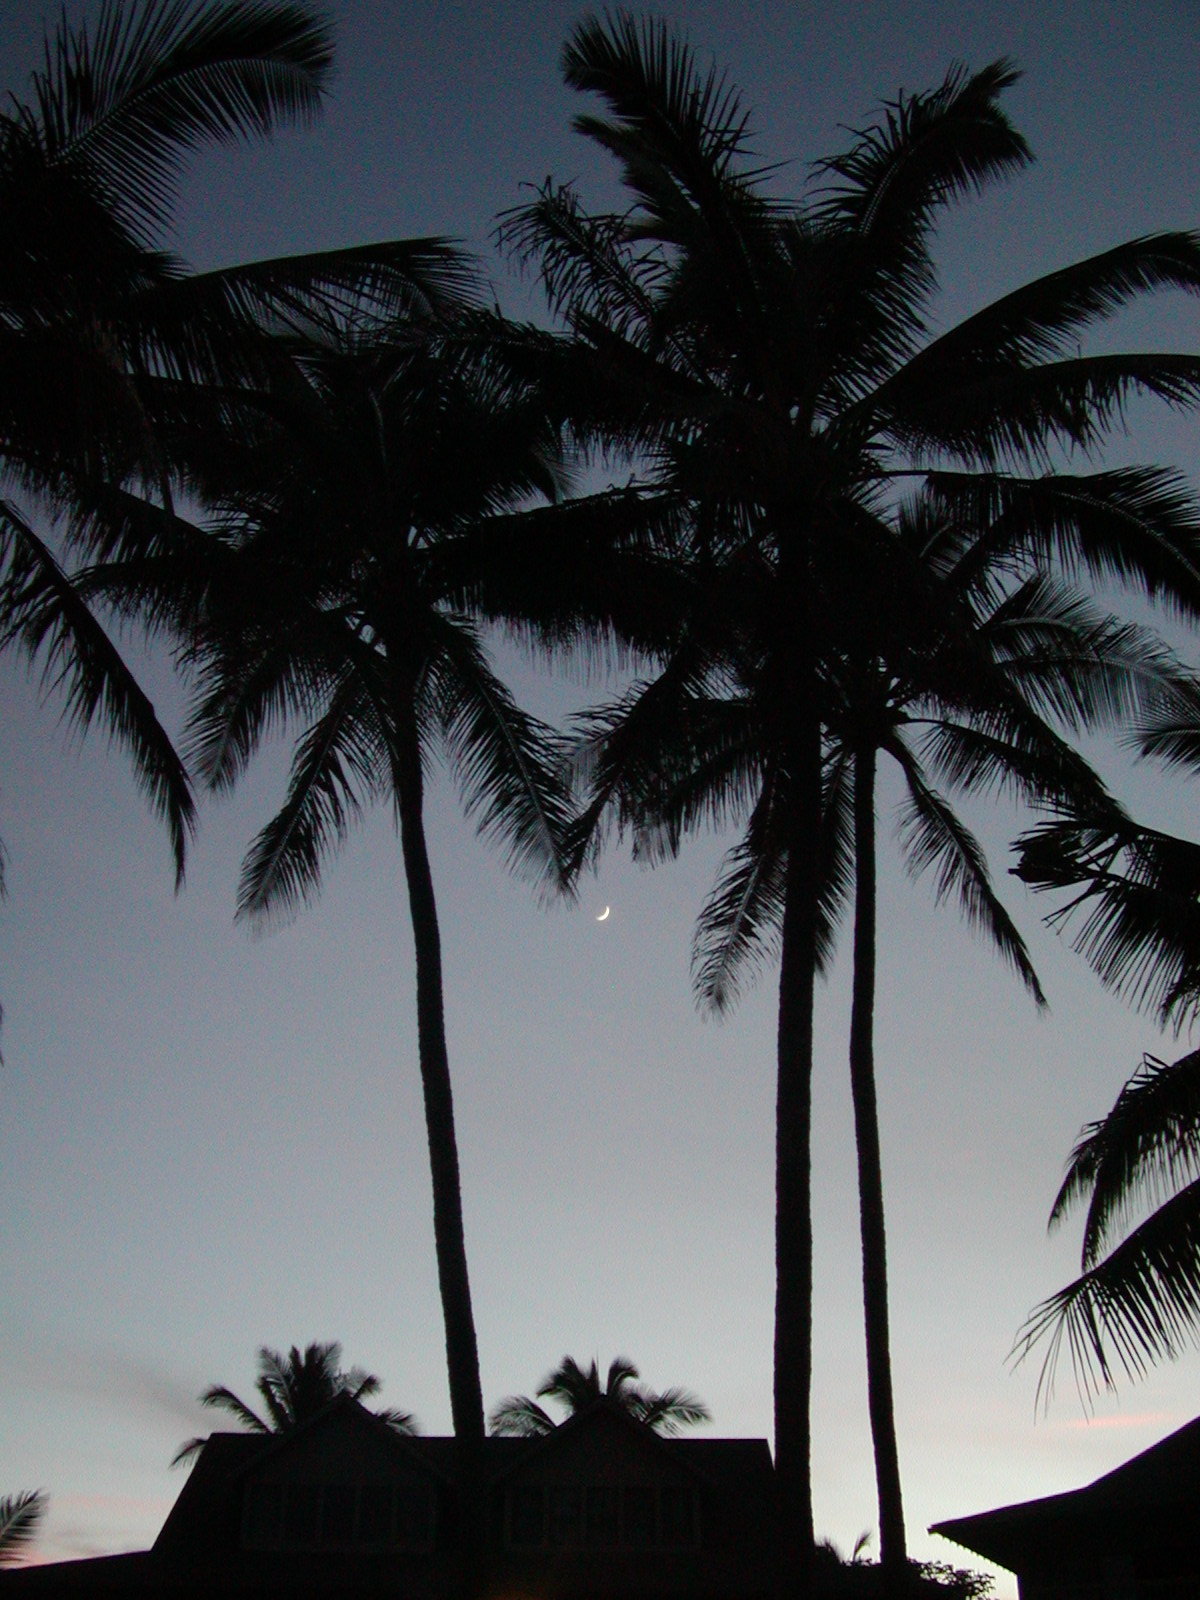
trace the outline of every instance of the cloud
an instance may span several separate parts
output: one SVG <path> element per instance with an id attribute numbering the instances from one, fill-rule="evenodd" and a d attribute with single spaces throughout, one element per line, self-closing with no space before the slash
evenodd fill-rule
<path id="1" fill-rule="evenodd" d="M 40 1333 L 25 1340 L 6 1342 L 4 1364 L 8 1374 L 46 1393 L 106 1403 L 125 1416 L 134 1416 L 166 1428 L 202 1431 L 207 1414 L 194 1398 L 198 1385 L 143 1355 L 102 1342 L 75 1341 Z"/>

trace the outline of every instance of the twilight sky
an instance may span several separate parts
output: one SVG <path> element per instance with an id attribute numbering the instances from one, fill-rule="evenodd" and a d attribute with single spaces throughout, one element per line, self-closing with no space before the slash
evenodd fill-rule
<path id="1" fill-rule="evenodd" d="M 449 1429 L 415 1050 L 411 957 L 398 849 L 387 814 L 373 815 L 330 871 L 323 899 L 287 929 L 255 941 L 231 923 L 240 852 L 281 798 L 285 752 L 266 752 L 232 802 L 206 806 L 184 893 L 173 898 L 168 846 L 103 737 L 69 741 L 18 662 L 0 661 L 0 833 L 9 851 L 9 898 L 0 911 L 0 998 L 5 1008 L 0 1096 L 0 1493 L 42 1485 L 52 1496 L 39 1554 L 59 1557 L 145 1547 L 182 1482 L 166 1465 L 181 1440 L 214 1424 L 193 1397 L 213 1380 L 249 1394 L 256 1346 L 337 1338 L 430 1433 Z M 575 906 L 542 910 L 473 836 L 448 785 L 433 785 L 428 815 L 447 966 L 447 1016 L 486 1402 L 532 1388 L 561 1355 L 631 1355 L 653 1385 L 684 1384 L 706 1397 L 721 1435 L 769 1435 L 771 1414 L 773 978 L 721 1024 L 697 1015 L 687 982 L 690 932 L 723 842 L 695 840 L 676 865 L 647 875 L 612 854 Z M 1046 1239 L 1044 1220 L 1078 1127 L 1103 1112 L 1145 1048 L 1167 1057 L 1185 1048 L 1115 1002 L 1038 919 L 1046 908 L 1009 879 L 1003 891 L 1031 942 L 1053 1009 L 1041 1019 L 997 960 L 896 868 L 885 844 L 878 1031 L 900 1446 L 913 1553 L 966 1562 L 966 1553 L 924 1532 L 930 1522 L 1080 1485 L 1192 1418 L 1197 1357 L 1102 1401 L 1089 1421 L 1066 1373 L 1047 1419 L 1035 1415 L 1036 1369 L 1005 1367 L 1014 1333 L 1033 1304 L 1072 1275 L 1076 1233 Z M 664 10 L 743 87 L 764 159 L 790 162 L 778 186 L 798 194 L 810 160 L 840 149 L 883 97 L 933 85 L 951 64 L 1012 56 L 1026 73 L 1006 102 L 1039 159 L 1029 174 L 950 215 L 940 247 L 946 323 L 1025 279 L 1143 232 L 1198 224 L 1199 0 L 1010 0 L 1010 4 L 679 0 Z M 612 198 L 609 175 L 568 126 L 575 104 L 557 76 L 557 50 L 581 7 L 547 0 L 411 0 L 391 8 L 339 0 L 339 78 L 320 126 L 197 160 L 187 180 L 177 245 L 197 267 L 404 235 L 454 234 L 486 252 L 493 215 L 546 175 L 577 176 L 596 205 Z M 876 1517 L 864 1393 L 843 961 L 820 996 L 816 1101 L 816 1518 L 844 1548 Z M 1195 421 L 1146 407 L 1107 459 L 1161 461 L 1200 476 Z M 1137 815 L 1193 834 L 1196 793 L 1111 755 L 1105 769 Z M 1 81 L 20 93 L 58 6 L 0 0 Z M 1114 328 L 1112 345 L 1197 348 L 1197 306 L 1163 296 Z M 545 715 L 564 716 L 604 686 L 550 681 L 506 655 L 518 692 Z M 980 806 L 969 813 L 1005 874 L 1005 845 L 1023 819 Z M 145 658 L 145 677 L 174 726 L 184 703 L 162 659 Z M 496 265 L 502 304 L 529 303 Z"/>

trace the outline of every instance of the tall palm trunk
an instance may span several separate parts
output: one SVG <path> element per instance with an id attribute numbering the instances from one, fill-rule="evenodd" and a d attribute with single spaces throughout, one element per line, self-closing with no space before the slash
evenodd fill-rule
<path id="1" fill-rule="evenodd" d="M 907 1554 L 893 1400 L 888 1312 L 885 1223 L 874 1064 L 874 1012 L 876 981 L 876 883 L 875 750 L 861 747 L 854 756 L 855 919 L 854 924 L 850 1070 L 857 1153 L 869 1417 L 873 1443 L 879 1515 L 881 1561 L 885 1570 L 898 1576 L 907 1575 Z"/>
<path id="2" fill-rule="evenodd" d="M 795 601 L 787 687 L 793 690 L 786 761 L 789 781 L 788 857 L 782 930 L 777 1041 L 776 1167 L 776 1294 L 774 1340 L 774 1412 L 780 1590 L 787 1595 L 808 1594 L 812 1584 L 814 1539 L 811 1468 L 812 1316 L 811 1107 L 814 987 L 817 960 L 818 842 L 821 819 L 820 720 L 815 693 L 815 655 L 805 561 L 792 591 Z"/>
<path id="3" fill-rule="evenodd" d="M 414 940 L 417 997 L 418 1049 L 432 1179 L 435 1250 L 443 1313 L 452 1418 L 457 1447 L 466 1554 L 469 1562 L 482 1558 L 484 1416 L 478 1353 L 468 1274 L 458 1158 L 444 1018 L 442 961 L 439 925 L 423 822 L 423 781 L 418 733 L 410 699 L 398 708 L 396 802 Z"/>

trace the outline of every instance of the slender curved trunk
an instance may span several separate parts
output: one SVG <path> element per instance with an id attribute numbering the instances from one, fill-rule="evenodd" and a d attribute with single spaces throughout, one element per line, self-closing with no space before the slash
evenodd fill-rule
<path id="1" fill-rule="evenodd" d="M 454 1432 L 457 1445 L 464 1543 L 469 1572 L 483 1556 L 483 1445 L 485 1430 L 478 1352 L 468 1275 L 457 1147 L 444 1019 L 442 962 L 439 925 L 423 821 L 423 784 L 419 740 L 410 702 L 397 712 L 396 803 L 414 940 L 417 996 L 418 1050 L 432 1179 L 435 1249 L 444 1323 L 448 1379 Z"/>
<path id="2" fill-rule="evenodd" d="M 857 1155 L 869 1417 L 873 1443 L 879 1515 L 881 1565 L 892 1576 L 907 1577 L 907 1553 L 893 1401 L 888 1310 L 885 1225 L 874 1063 L 874 1012 L 876 981 L 876 831 L 875 798 L 876 759 L 874 750 L 859 750 L 854 761 L 855 912 L 853 951 L 853 987 L 850 1044 L 850 1068 Z"/>
<path id="3" fill-rule="evenodd" d="M 808 1594 L 812 1583 L 814 1539 L 811 1470 L 812 1309 L 811 1100 L 818 881 L 818 839 L 821 822 L 820 718 L 817 703 L 807 559 L 792 574 L 793 620 L 785 685 L 790 698 L 785 754 L 788 782 L 788 855 L 782 930 L 777 1041 L 776 1161 L 776 1293 L 774 1339 L 774 1413 L 780 1590 L 789 1597 Z"/>

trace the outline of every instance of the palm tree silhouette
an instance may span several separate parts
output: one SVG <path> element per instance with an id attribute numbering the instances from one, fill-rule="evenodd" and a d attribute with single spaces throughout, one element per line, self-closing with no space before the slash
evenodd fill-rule
<path id="1" fill-rule="evenodd" d="M 683 1427 L 710 1420 L 709 1410 L 695 1395 L 675 1387 L 659 1394 L 638 1383 L 639 1371 L 627 1357 L 618 1356 L 610 1364 L 603 1383 L 595 1359 L 584 1369 L 571 1357 L 566 1355 L 537 1391 L 539 1399 L 553 1399 L 563 1406 L 568 1416 L 575 1415 L 603 1398 L 661 1434 L 673 1434 Z M 495 1407 L 489 1420 L 493 1435 L 535 1437 L 551 1433 L 558 1424 L 536 1399 L 526 1396 L 509 1396 Z"/>
<path id="2" fill-rule="evenodd" d="M 859 1180 L 869 1398 L 883 1528 L 891 1551 L 905 1548 L 889 1350 L 885 1227 L 874 1067 L 876 770 L 881 754 L 896 763 L 906 795 L 899 834 L 911 872 L 935 871 L 938 897 L 955 897 L 971 926 L 984 930 L 1039 1003 L 1045 1003 L 1023 941 L 991 884 L 983 850 L 941 792 L 1008 791 L 1033 805 L 1108 797 L 1098 779 L 1046 718 L 1068 729 L 1101 727 L 1144 706 L 1177 669 L 1156 637 L 1100 613 L 1066 586 L 1035 573 L 1020 581 L 1009 563 L 997 574 L 986 559 L 987 532 L 968 539 L 925 502 L 902 509 L 894 557 L 879 571 L 853 574 L 853 592 L 830 597 L 848 623 L 822 665 L 825 736 L 824 813 L 819 857 L 824 880 L 823 939 L 829 948 L 840 908 L 854 885 L 853 993 L 850 1056 Z M 779 759 L 757 699 L 758 655 L 745 654 L 735 678 L 726 659 L 706 682 L 696 672 L 665 702 L 663 679 L 649 685 L 639 700 L 592 714 L 590 726 L 604 782 L 631 795 L 642 849 L 679 834 L 704 799 L 716 806 L 731 771 L 770 772 Z M 764 780 L 761 798 L 697 922 L 692 972 L 701 1003 L 725 1011 L 779 932 L 783 829 L 778 778 Z M 721 592 L 726 610 L 749 617 L 757 604 L 726 580 Z"/>
<path id="3" fill-rule="evenodd" d="M 34 1538 L 39 1523 L 47 1508 L 48 1500 L 43 1491 L 24 1491 L 0 1498 L 0 1566 L 12 1565 L 18 1561 Z"/>
<path id="4" fill-rule="evenodd" d="M 489 570 L 510 565 L 504 533 L 533 497 L 556 495 L 558 441 L 534 394 L 501 380 L 464 334 L 455 342 L 433 298 L 386 325 L 370 310 L 316 336 L 281 343 L 281 367 L 266 397 L 244 399 L 217 451 L 227 506 L 211 527 L 220 558 L 210 560 L 207 608 L 194 653 L 201 691 L 191 726 L 190 750 L 203 777 L 217 790 L 234 784 L 265 734 L 287 718 L 301 723 L 286 799 L 252 843 L 243 865 L 237 916 L 261 922 L 292 913 L 319 889 L 322 869 L 367 804 L 390 802 L 400 837 L 415 953 L 418 1054 L 432 1176 L 435 1246 L 444 1320 L 452 1415 L 466 1489 L 481 1482 L 484 1417 L 468 1271 L 444 1012 L 441 937 L 424 825 L 425 773 L 436 754 L 444 756 L 482 833 L 502 843 L 515 867 L 553 881 L 569 806 L 549 729 L 521 711 L 490 666 L 470 609 Z"/>
<path id="5" fill-rule="evenodd" d="M 854 885 L 850 1073 L 857 1151 L 869 1407 L 878 1487 L 881 1540 L 895 1565 L 906 1552 L 891 1373 L 884 1206 L 875 1074 L 877 765 L 883 755 L 899 768 L 905 796 L 898 832 L 911 875 L 935 869 L 937 898 L 956 897 L 969 926 L 984 931 L 1039 1005 L 1046 1004 L 1023 940 L 993 889 L 982 848 L 940 792 L 941 783 L 960 794 L 1009 792 L 1030 806 L 1106 801 L 1104 786 L 1050 723 L 1071 732 L 1107 727 L 1140 711 L 1178 669 L 1158 639 L 1100 613 L 1061 583 L 1034 571 L 1018 584 L 1010 570 L 1000 583 L 981 553 L 988 535 L 965 541 L 958 530 L 940 526 L 935 518 L 901 519 L 901 543 L 917 545 L 927 581 L 915 586 L 887 577 L 886 594 L 860 582 L 855 620 L 841 653 L 828 662 L 827 834 L 850 841 Z"/>
<path id="6" fill-rule="evenodd" d="M 775 1445 L 785 1581 L 803 1584 L 813 1550 L 809 1418 L 812 1253 L 809 1166 L 813 986 L 825 936 L 827 877 L 814 845 L 822 836 L 822 662 L 837 648 L 840 620 L 830 573 L 872 569 L 895 544 L 888 504 L 905 477 L 925 480 L 962 528 L 1004 522 L 1014 550 L 1137 575 L 1152 594 L 1189 585 L 1194 530 L 1176 481 L 1141 469 L 1076 477 L 1044 471 L 1052 447 L 1092 447 L 1132 391 L 1191 401 L 1200 387 L 1200 363 L 1191 357 L 1078 357 L 1079 331 L 1151 286 L 1200 286 L 1200 253 L 1188 235 L 1139 240 L 1027 286 L 936 338 L 924 319 L 935 279 L 929 235 L 942 207 L 1024 166 L 1030 154 L 997 103 L 1016 75 L 1006 63 L 952 75 L 931 93 L 901 97 L 839 157 L 819 168 L 823 191 L 805 208 L 780 202 L 746 164 L 747 122 L 734 91 L 663 26 L 618 13 L 576 26 L 563 57 L 568 83 L 600 97 L 608 114 L 579 117 L 576 125 L 618 159 L 633 203 L 627 214 L 588 215 L 572 188 L 550 184 L 504 223 L 508 245 L 537 264 L 551 304 L 569 330 L 560 372 L 577 386 L 576 427 L 636 457 L 643 505 L 660 509 L 661 543 L 688 572 L 682 611 L 663 625 L 660 675 L 633 686 L 620 716 L 593 730 L 581 855 L 612 825 L 633 829 L 656 808 L 653 783 L 621 787 L 624 751 L 667 734 L 692 686 L 752 686 L 751 707 L 771 762 L 745 761 L 735 739 L 665 826 L 638 834 L 642 854 L 673 851 L 689 826 L 748 816 L 748 838 L 775 828 L 774 874 L 755 888 L 775 909 L 780 936 L 776 1173 Z M 888 1566 L 904 1557 L 893 1517 L 883 1539 Z"/>
<path id="7" fill-rule="evenodd" d="M 249 1433 L 285 1434 L 320 1413 L 331 1401 L 343 1394 L 360 1401 L 375 1395 L 381 1386 L 381 1379 L 356 1366 L 345 1372 L 341 1368 L 342 1347 L 337 1341 L 311 1343 L 302 1351 L 294 1345 L 285 1355 L 264 1345 L 258 1349 L 259 1372 L 255 1386 L 262 1403 L 263 1412 L 257 1412 L 225 1385 L 212 1385 L 200 1396 L 201 1404 L 230 1412 Z M 374 1413 L 399 1433 L 410 1434 L 417 1432 L 412 1414 L 394 1409 L 386 1409 Z M 173 1459 L 171 1465 L 192 1461 L 207 1441 L 198 1437 L 184 1443 Z"/>

